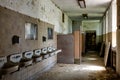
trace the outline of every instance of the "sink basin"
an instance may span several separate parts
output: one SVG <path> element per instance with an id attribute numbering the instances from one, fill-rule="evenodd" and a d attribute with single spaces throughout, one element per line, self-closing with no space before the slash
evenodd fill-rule
<path id="1" fill-rule="evenodd" d="M 8 60 L 11 62 L 15 63 L 19 63 L 22 58 L 22 54 L 16 53 L 18 54 L 13 54 L 8 56 Z"/>
<path id="2" fill-rule="evenodd" d="M 33 51 L 28 51 L 24 53 L 23 52 L 23 57 L 26 58 L 32 58 L 33 54 Z"/>
<path id="3" fill-rule="evenodd" d="M 47 54 L 47 50 L 48 52 L 47 47 L 43 48 L 42 49 L 42 54 Z"/>
<path id="4" fill-rule="evenodd" d="M 32 65 L 33 61 L 32 56 L 33 58 L 33 51 L 28 51 L 24 53 L 23 52 L 23 57 L 20 62 L 21 62 L 20 65 L 20 67 L 26 67 Z"/>
<path id="5" fill-rule="evenodd" d="M 41 50 L 39 49 L 35 50 L 34 51 L 34 56 L 40 56 L 41 52 Z"/>
<path id="6" fill-rule="evenodd" d="M 17 71 L 18 71 L 19 67 L 19 63 L 22 57 L 22 54 L 16 53 L 18 54 L 12 54 L 8 56 L 7 57 L 8 60 L 7 61 L 3 66 L 2 69 L 2 73 L 5 74 L 11 73 Z"/>
<path id="7" fill-rule="evenodd" d="M 51 46 L 47 48 L 48 52 L 52 52 L 53 50 L 53 48 Z"/>
<path id="8" fill-rule="evenodd" d="M 2 56 L 0 58 L 0 67 L 1 69 L 6 62 L 7 62 L 7 58 Z"/>
<path id="9" fill-rule="evenodd" d="M 35 50 L 34 49 L 34 53 L 33 58 L 34 62 L 40 62 L 42 60 L 42 56 L 40 56 L 41 54 L 41 50 L 39 49 Z"/>
<path id="10" fill-rule="evenodd" d="M 53 51 L 55 51 L 57 49 L 54 47 L 52 47 Z"/>

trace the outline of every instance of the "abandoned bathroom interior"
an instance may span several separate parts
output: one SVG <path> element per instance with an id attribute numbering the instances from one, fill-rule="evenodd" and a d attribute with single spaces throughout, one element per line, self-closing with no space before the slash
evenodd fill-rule
<path id="1" fill-rule="evenodd" d="M 0 80 L 119 80 L 120 72 L 120 14 L 120 0 L 0 0 L 0 58 Z"/>

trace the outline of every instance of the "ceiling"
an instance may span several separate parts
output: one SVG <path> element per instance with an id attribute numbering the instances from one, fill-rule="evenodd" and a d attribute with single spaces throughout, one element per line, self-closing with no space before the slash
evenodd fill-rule
<path id="1" fill-rule="evenodd" d="M 70 19 L 80 19 L 83 13 L 84 14 L 88 14 L 88 17 L 91 18 L 101 18 L 104 14 L 106 10 L 110 4 L 111 0 L 85 0 L 86 4 L 86 8 L 80 8 L 80 7 L 77 2 L 77 0 L 52 0 L 53 3 L 57 5 L 57 7 L 58 7 L 65 13 L 70 17 L 72 18 Z"/>

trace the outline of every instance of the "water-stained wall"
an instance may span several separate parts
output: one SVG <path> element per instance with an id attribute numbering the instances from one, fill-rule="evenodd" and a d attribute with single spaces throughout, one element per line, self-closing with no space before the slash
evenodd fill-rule
<path id="1" fill-rule="evenodd" d="M 57 7 L 55 5 L 51 0 L 0 0 L 0 5 L 4 7 L 6 7 L 13 10 L 18 12 L 32 17 L 37 18 L 41 20 L 49 23 L 55 25 L 55 30 L 57 33 L 61 33 L 65 34 L 70 33 L 72 32 L 71 28 L 73 28 L 69 25 L 72 25 L 72 22 L 70 18 L 65 14 L 65 20 L 63 21 L 65 21 L 63 24 L 62 19 L 62 14 L 63 12 Z"/>
<path id="2" fill-rule="evenodd" d="M 117 21 L 116 17 L 117 13 L 116 15 L 116 8 L 117 10 L 116 5 L 116 0 L 113 0 L 108 10 L 104 16 L 103 21 L 103 41 L 107 42 L 111 42 L 111 46 L 114 47 L 116 47 L 116 30 L 117 26 L 116 25 L 117 22 L 116 19 Z"/>
<path id="3" fill-rule="evenodd" d="M 0 56 L 4 56 L 15 53 L 21 53 L 25 51 L 37 49 L 49 46 L 53 46 L 52 45 L 56 47 L 56 34 L 54 31 L 54 38 L 49 40 L 48 39 L 48 35 L 47 28 L 49 27 L 54 29 L 54 25 L 41 21 L 38 19 L 33 18 L 19 13 L 2 7 L 0 7 L 0 27 L 1 25 L 0 34 L 1 37 L 0 42 Z M 25 37 L 25 23 L 28 22 L 38 24 L 38 39 L 36 40 L 26 40 Z M 20 41 L 19 44 L 14 44 L 13 46 L 12 42 L 12 38 L 15 34 L 16 35 L 20 37 Z M 42 39 L 43 36 L 47 37 L 46 38 L 46 42 L 43 42 Z"/>
<path id="4" fill-rule="evenodd" d="M 37 49 L 40 49 L 45 47 L 52 46 L 57 47 L 56 41 L 57 43 L 56 37 L 57 33 L 54 30 L 54 25 L 50 24 L 51 23 L 44 22 L 39 19 L 35 18 L 25 15 L 22 14 L 6 8 L 2 7 L 0 7 L 0 37 L 1 35 L 0 42 L 0 56 L 7 56 L 12 54 L 21 53 L 21 54 L 25 52 L 25 51 L 29 51 Z M 20 70 L 12 74 L 7 74 L 0 80 L 26 80 L 26 79 L 30 80 L 30 78 L 34 78 L 42 72 L 48 68 L 52 67 L 57 61 L 57 56 L 55 55 L 53 56 L 48 58 L 44 60 L 43 61 L 26 68 Z M 36 40 L 29 40 L 25 39 L 25 24 L 26 22 L 33 23 L 38 25 L 37 32 L 38 35 Z M 12 39 L 14 35 L 18 35 L 16 36 L 20 37 L 19 42 L 20 43 L 12 44 Z M 52 28 L 53 30 L 53 39 L 48 39 L 48 28 Z M 46 37 L 46 41 L 43 42 L 43 36 Z"/>

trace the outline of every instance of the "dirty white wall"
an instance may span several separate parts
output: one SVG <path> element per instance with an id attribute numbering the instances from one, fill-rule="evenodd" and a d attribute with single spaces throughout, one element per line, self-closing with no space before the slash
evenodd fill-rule
<path id="1" fill-rule="evenodd" d="M 18 12 L 32 17 L 37 18 L 43 21 L 45 21 L 54 25 L 55 25 L 55 31 L 59 33 L 72 33 L 69 31 L 72 31 L 67 29 L 72 26 L 68 26 L 69 23 L 68 20 L 70 21 L 68 16 L 66 15 L 65 14 L 66 19 L 65 17 L 65 23 L 62 22 L 62 11 L 58 8 L 56 7 L 54 3 L 50 0 L 0 0 L 0 5 L 3 7 L 5 7 L 13 10 Z M 71 22 L 70 24 L 72 25 Z"/>
<path id="2" fill-rule="evenodd" d="M 69 31 L 67 32 L 72 33 L 72 21 L 69 17 L 68 19 L 68 27 Z"/>
<path id="3" fill-rule="evenodd" d="M 72 33 L 72 21 L 66 14 L 65 16 L 63 25 L 63 29 L 61 30 L 63 30 L 63 34 Z"/>
<path id="4" fill-rule="evenodd" d="M 72 28 L 73 32 L 77 30 L 80 30 L 81 26 L 81 21 L 73 21 L 72 26 L 73 24 Z"/>
<path id="5" fill-rule="evenodd" d="M 103 33 L 102 31 L 103 35 L 103 40 L 105 43 L 106 37 L 104 37 L 105 33 L 106 33 L 106 29 L 105 24 L 106 26 L 106 20 L 105 19 L 106 17 L 104 15 L 102 23 L 103 24 L 102 27 Z"/>
<path id="6" fill-rule="evenodd" d="M 117 26 L 116 23 L 117 23 L 116 19 L 117 21 L 116 14 L 117 16 L 116 11 L 116 0 L 112 0 L 114 1 L 111 3 L 111 5 L 108 10 L 106 14 L 103 19 L 103 23 L 105 24 L 103 27 L 104 30 L 105 28 L 105 32 L 103 32 L 103 34 L 105 38 L 106 42 L 109 42 L 107 41 L 111 42 L 112 47 L 116 47 L 116 32 Z"/>
<path id="7" fill-rule="evenodd" d="M 115 42 L 117 41 L 116 38 L 117 24 L 117 9 L 116 0 L 114 0 L 112 4 L 112 47 L 116 47 L 117 43 Z"/>

